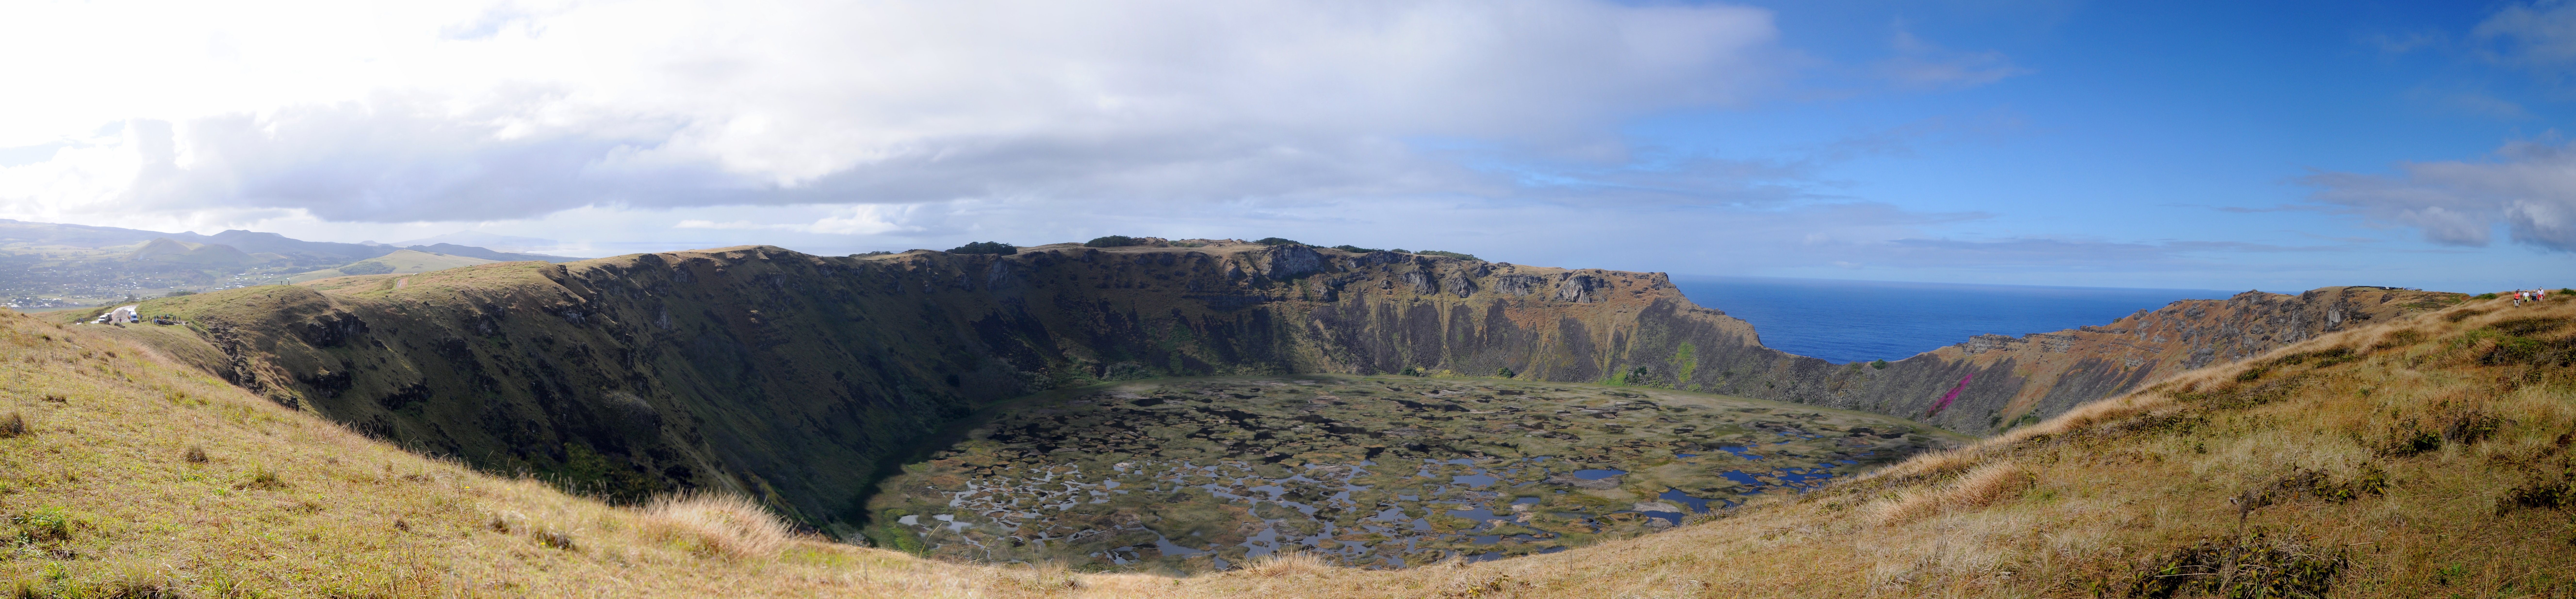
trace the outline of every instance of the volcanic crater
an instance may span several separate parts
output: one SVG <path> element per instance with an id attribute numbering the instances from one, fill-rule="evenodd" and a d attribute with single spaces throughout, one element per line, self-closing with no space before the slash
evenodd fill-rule
<path id="1" fill-rule="evenodd" d="M 1456 558 L 1482 560 L 1545 552 L 1664 530 L 1693 519 L 1713 517 L 1755 496 L 1795 492 L 1967 440 L 1953 433 L 1887 416 L 1711 394 L 1606 385 L 1393 376 L 1296 375 L 1157 379 L 1043 393 L 1000 405 L 953 442 L 886 481 L 871 503 L 873 541 L 933 556 L 964 561 L 1059 563 L 1081 569 L 1187 572 L 1218 570 L 1278 551 L 1303 551 L 1349 567 L 1397 568 Z"/>

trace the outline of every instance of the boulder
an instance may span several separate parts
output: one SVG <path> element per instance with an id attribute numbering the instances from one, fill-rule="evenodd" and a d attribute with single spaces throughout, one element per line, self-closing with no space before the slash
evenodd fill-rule
<path id="1" fill-rule="evenodd" d="M 1494 278 L 1493 283 L 1495 291 L 1514 296 L 1526 296 L 1537 291 L 1545 282 L 1544 278 L 1531 275 L 1504 275 Z"/>
<path id="2" fill-rule="evenodd" d="M 1429 273 L 1421 271 L 1403 273 L 1403 278 L 1406 284 L 1410 286 L 1414 294 L 1425 295 L 1435 293 L 1437 289 L 1433 280 Z"/>
<path id="3" fill-rule="evenodd" d="M 1451 273 L 1440 281 L 1442 290 L 1455 295 L 1460 298 L 1467 298 L 1477 290 L 1476 284 L 1469 278 L 1459 273 Z"/>
<path id="4" fill-rule="evenodd" d="M 1301 245 L 1274 245 L 1263 253 L 1268 257 L 1261 274 L 1273 278 L 1286 279 L 1324 271 L 1324 258 L 1311 248 Z"/>
<path id="5" fill-rule="evenodd" d="M 1599 299 L 1593 291 L 1607 287 L 1606 282 L 1589 275 L 1576 275 L 1570 274 L 1564 275 L 1555 295 L 1555 299 L 1562 302 L 1581 303 L 1591 303 Z"/>

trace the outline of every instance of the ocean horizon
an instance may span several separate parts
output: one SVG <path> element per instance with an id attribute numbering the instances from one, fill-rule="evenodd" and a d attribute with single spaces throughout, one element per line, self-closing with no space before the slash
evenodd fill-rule
<path id="1" fill-rule="evenodd" d="M 1703 307 L 1720 310 L 1753 324 L 1763 346 L 1840 363 L 1901 359 L 1963 341 L 1980 334 L 2021 335 L 2106 324 L 2141 310 L 2153 310 L 2186 299 L 2223 299 L 2242 291 L 2177 289 L 2074 287 L 1755 277 L 1675 276 L 1671 280 L 1687 298 Z"/>

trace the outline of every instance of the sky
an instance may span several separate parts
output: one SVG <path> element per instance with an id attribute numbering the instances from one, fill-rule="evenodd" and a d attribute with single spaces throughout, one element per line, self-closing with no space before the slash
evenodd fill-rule
<path id="1" fill-rule="evenodd" d="M 952 247 L 975 240 L 1034 245 L 1116 234 L 1176 238 L 1289 238 L 1314 244 L 1468 252 L 1492 261 L 1676 273 L 1937 282 L 2290 291 L 2351 283 L 2475 291 L 2576 284 L 2576 2 L 2103 2 L 2041 0 L 1606 2 L 1579 0 L 1182 0 L 855 2 L 6 2 L 0 8 L 0 218 L 176 231 L 263 230 L 319 241 L 398 241 L 458 232 L 554 239 L 556 253 L 585 256 L 760 243 L 823 254 Z"/>

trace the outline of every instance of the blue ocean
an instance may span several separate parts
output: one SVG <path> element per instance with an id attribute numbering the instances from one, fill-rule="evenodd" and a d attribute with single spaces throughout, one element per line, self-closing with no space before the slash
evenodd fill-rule
<path id="1" fill-rule="evenodd" d="M 1765 346 L 1838 363 L 1900 359 L 1988 333 L 2012 336 L 2105 324 L 2141 309 L 2155 309 L 2181 299 L 2222 299 L 2237 292 L 2209 290 L 2069 287 L 1927 283 L 1754 277 L 1674 277 L 1672 282 L 1693 302 L 1751 322 Z"/>

